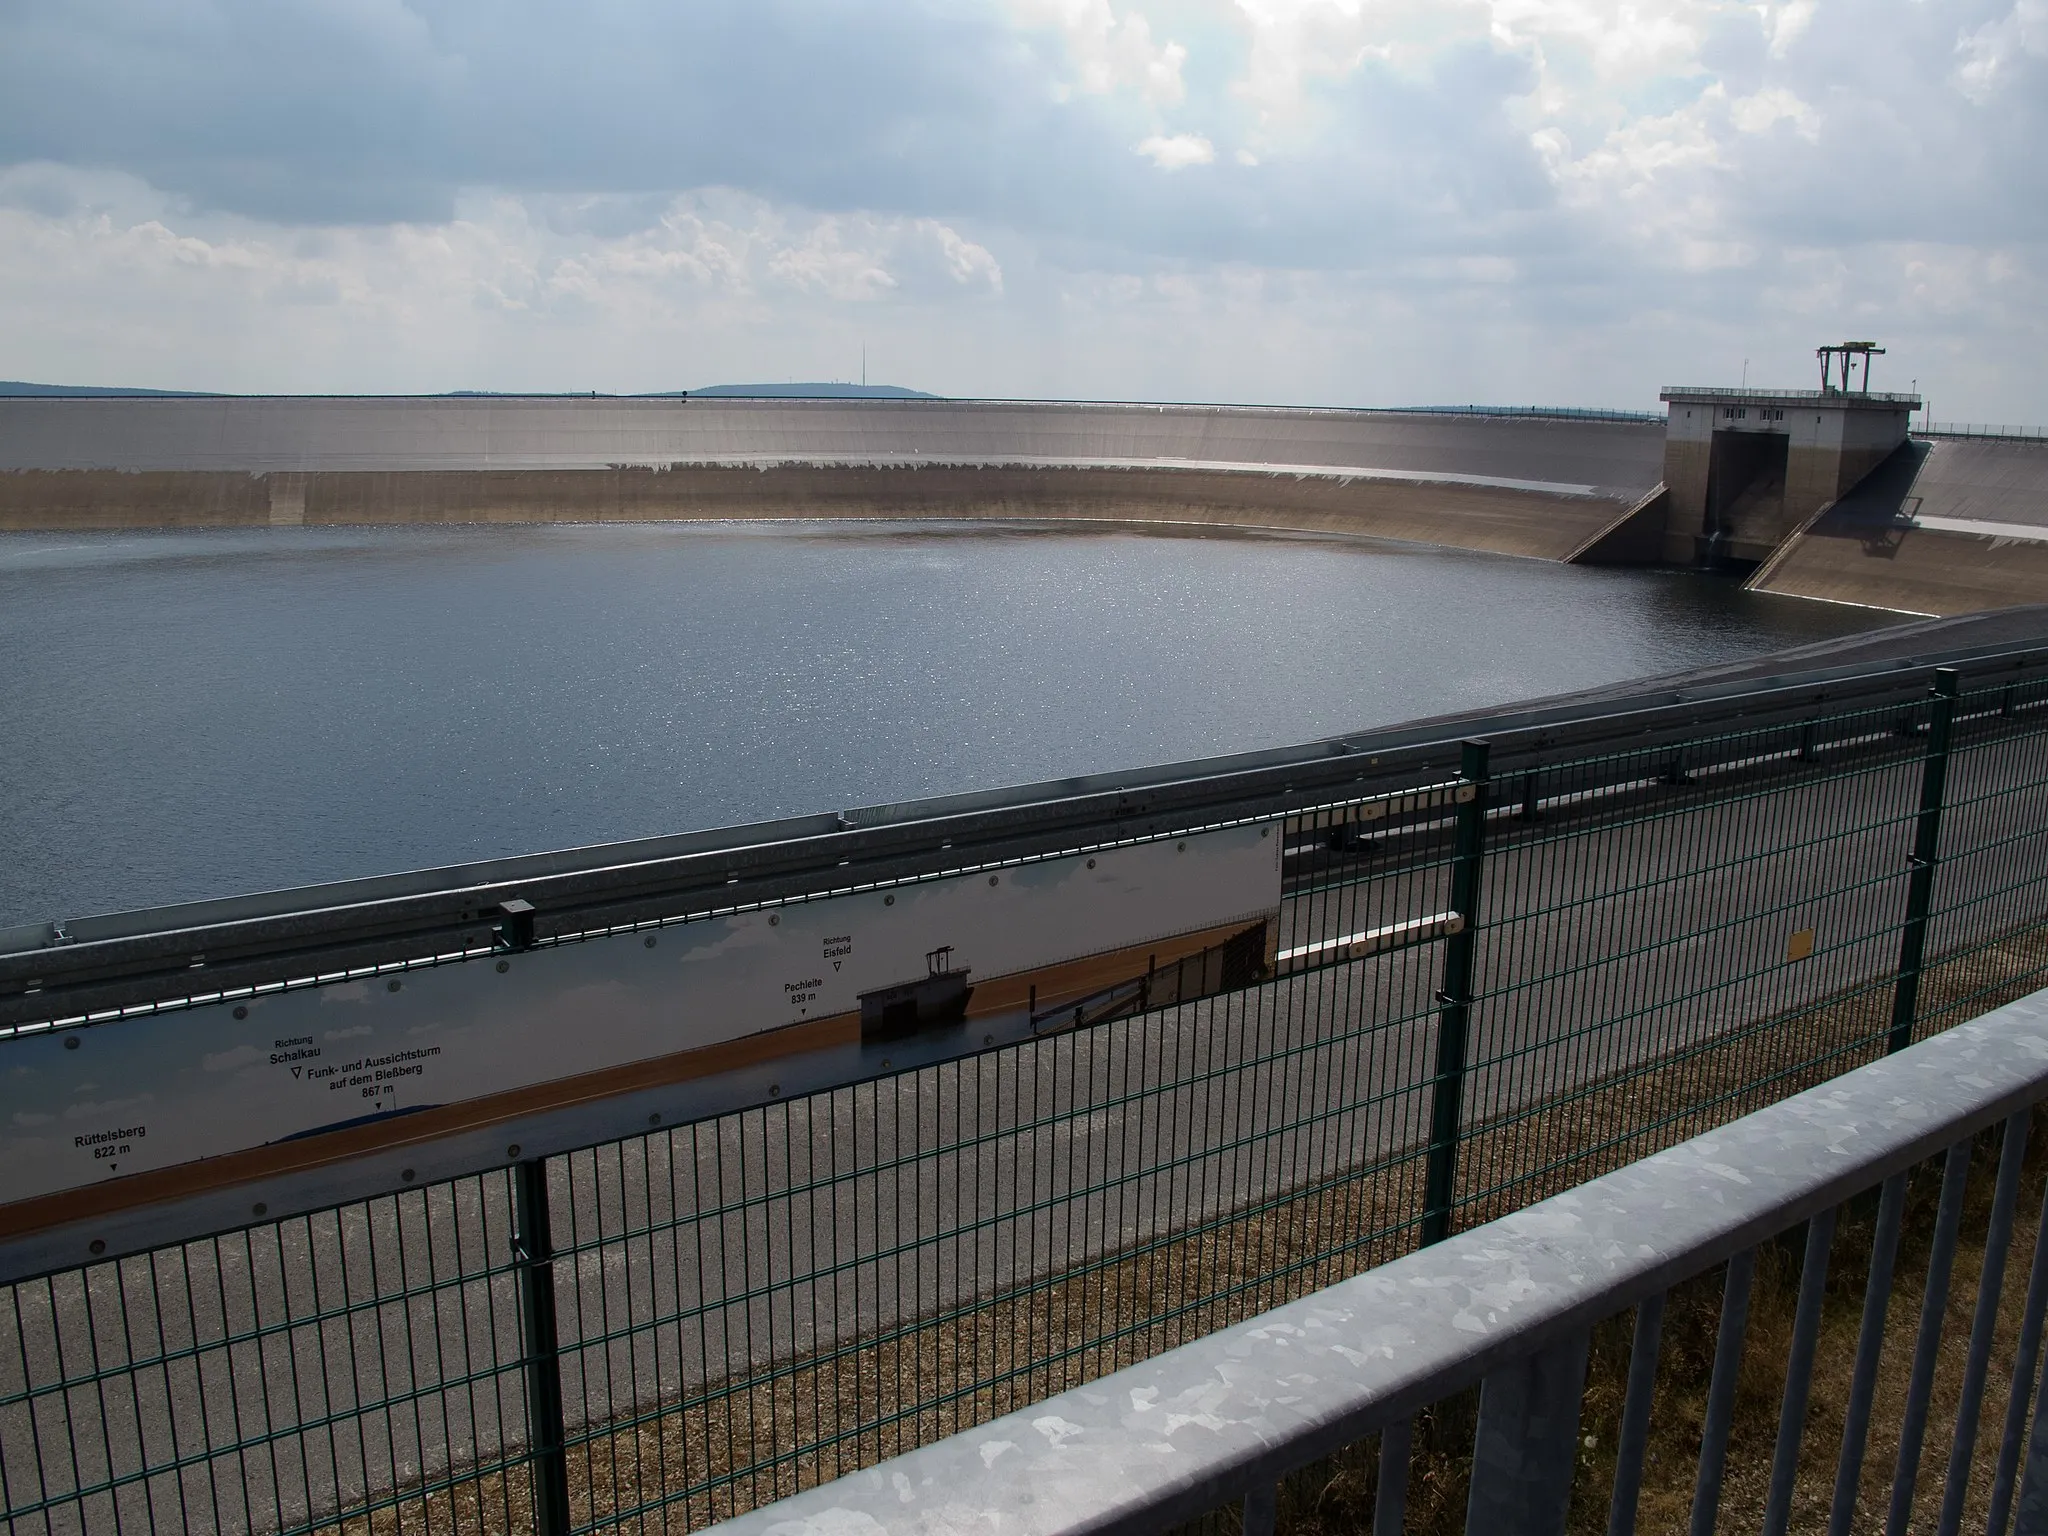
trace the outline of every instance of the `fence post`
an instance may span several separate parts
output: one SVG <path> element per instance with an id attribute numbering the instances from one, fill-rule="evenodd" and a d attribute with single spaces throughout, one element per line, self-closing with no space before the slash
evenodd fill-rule
<path id="1" fill-rule="evenodd" d="M 1474 948 L 1486 812 L 1489 745 L 1483 740 L 1463 742 L 1457 817 L 1451 875 L 1451 908 L 1460 921 L 1445 941 L 1439 1005 L 1437 1047 L 1421 1241 L 1426 1247 L 1450 1235 L 1472 987 Z"/>
<path id="2" fill-rule="evenodd" d="M 1936 671 L 1927 750 L 1923 762 L 1920 803 L 1916 818 L 1914 847 L 1909 864 L 1909 881 L 1888 1041 L 1888 1053 L 1901 1050 L 1912 1043 L 1935 866 L 1937 858 L 1954 716 L 1960 689 L 1960 675 L 1956 668 L 1943 668 Z"/>
<path id="3" fill-rule="evenodd" d="M 513 1170 L 514 1238 L 525 1387 L 535 1536 L 564 1536 L 570 1525 L 560 1367 L 553 1269 L 553 1249 L 545 1158 L 519 1162 Z"/>

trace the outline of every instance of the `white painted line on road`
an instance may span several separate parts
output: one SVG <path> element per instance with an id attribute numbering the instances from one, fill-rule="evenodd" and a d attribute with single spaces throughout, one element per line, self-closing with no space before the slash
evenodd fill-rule
<path id="1" fill-rule="evenodd" d="M 1354 798 L 1295 813 L 1287 818 L 1285 832 L 1291 834 L 1321 830 L 1356 822 L 1376 820 L 1471 800 L 1476 792 L 1474 786 L 1455 781 L 1413 789 Z"/>
<path id="2" fill-rule="evenodd" d="M 1911 519 L 1911 526 L 1920 529 L 1958 533 L 1998 539 L 2048 543 L 2048 527 L 1935 516 L 1922 516 Z"/>
<path id="3" fill-rule="evenodd" d="M 1897 735 L 1890 729 L 1816 742 L 1805 749 L 1794 747 L 1713 763 L 1684 766 L 1686 774 L 1696 779 L 1717 776 L 1771 763 L 1799 759 L 1803 750 L 1810 760 L 1849 747 L 1885 741 Z M 1539 797 L 1534 802 L 1539 813 L 1667 786 L 1670 782 L 1660 773 Z M 1362 800 L 1290 817 L 1286 827 L 1290 834 L 1316 831 L 1351 823 L 1382 819 L 1388 806 Z M 1471 785 L 1452 785 L 1399 797 L 1374 797 L 1380 801 L 1404 800 L 1403 811 L 1437 806 L 1471 799 Z M 1444 816 L 1374 830 L 1365 836 L 1374 843 L 1448 829 L 1456 826 L 1456 817 Z M 1488 821 L 1517 819 L 1524 813 L 1522 800 L 1502 796 L 1485 810 Z M 1284 858 L 1323 851 L 1318 843 L 1300 843 L 1284 848 Z M 2037 703 L 2015 704 L 2014 710 L 2048 707 L 2048 699 Z M 1514 775 L 1505 773 L 1495 784 L 1506 784 Z M 1994 716 L 1998 708 L 1982 712 Z"/>
<path id="4" fill-rule="evenodd" d="M 1340 959 L 1354 959 L 1396 948 L 1417 944 L 1462 931 L 1465 924 L 1462 914 L 1447 912 L 1412 919 L 1280 950 L 1275 959 L 1280 968 L 1297 968 L 1312 963 Z"/>

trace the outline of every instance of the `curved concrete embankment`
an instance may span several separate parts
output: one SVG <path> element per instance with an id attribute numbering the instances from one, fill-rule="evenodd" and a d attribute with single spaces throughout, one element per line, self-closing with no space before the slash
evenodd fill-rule
<path id="1" fill-rule="evenodd" d="M 2005 439 L 1915 438 L 1792 537 L 1755 574 L 1748 585 L 1758 590 L 1933 615 L 1958 614 L 2039 602 L 2048 591 L 2048 442 Z"/>
<path id="2" fill-rule="evenodd" d="M 1558 559 L 1601 530 L 1659 479 L 1662 433 L 1657 424 L 1560 418 L 1300 409 L 928 401 L 290 399 L 21 399 L 0 401 L 0 528 L 50 528 L 483 521 L 576 521 L 815 517 L 1074 518 L 1278 528 L 1396 538 Z"/>

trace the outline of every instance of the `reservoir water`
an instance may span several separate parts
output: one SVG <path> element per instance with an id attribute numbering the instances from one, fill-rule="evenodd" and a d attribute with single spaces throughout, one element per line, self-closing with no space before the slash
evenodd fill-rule
<path id="1" fill-rule="evenodd" d="M 1872 627 L 1886 615 L 1739 592 L 1731 582 L 1684 573 L 1603 571 L 1373 542 L 1249 536 L 1199 538 L 1038 526 L 824 523 L 265 530 L 0 536 L 0 925 L 798 814 L 1261 747 L 1720 661 Z"/>

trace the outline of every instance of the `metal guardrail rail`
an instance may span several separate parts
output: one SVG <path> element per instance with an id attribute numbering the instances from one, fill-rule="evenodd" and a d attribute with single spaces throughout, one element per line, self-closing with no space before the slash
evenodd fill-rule
<path id="1" fill-rule="evenodd" d="M 1661 391 L 1659 398 L 1666 401 L 1691 399 L 1736 400 L 1774 400 L 1837 404 L 1869 404 L 1909 406 L 1916 409 L 1921 405 L 1921 396 L 1916 393 L 1878 392 L 1863 390 L 1844 390 L 1832 387 L 1823 390 L 1750 388 L 1725 386 L 1670 386 Z"/>
<path id="2" fill-rule="evenodd" d="M 569 941 L 589 932 L 784 901 L 855 886 L 911 880 L 1093 845 L 1180 833 L 1194 825 L 1312 813 L 1332 798 L 1395 794 L 1421 777 L 1454 773 L 1463 721 L 1362 733 L 1290 749 L 705 832 L 0 930 L 0 1028 L 92 1021 L 312 976 L 422 961 L 491 947 L 498 906 L 510 899 L 532 903 L 534 942 Z M 2048 674 L 2048 650 L 1997 648 L 1874 667 L 1852 664 L 1785 677 L 1586 705 L 1492 712 L 1485 721 L 1495 775 L 1542 773 L 1562 763 L 1689 745 L 1695 768 L 1709 768 L 1721 734 L 1740 745 L 1742 731 L 1797 721 L 1825 733 L 1830 719 L 1920 702 L 1937 665 L 1956 665 L 1972 687 L 1990 680 L 2021 685 Z"/>
<path id="3" fill-rule="evenodd" d="M 1611 1536 L 1637 1529 L 1652 1413 L 1670 1412 L 1678 1384 L 1657 1378 L 1667 1299 L 1679 1286 L 1726 1267 L 1713 1369 L 1689 1487 L 1691 1530 L 1711 1533 L 1723 1500 L 1738 1387 L 1760 1396 L 1756 1380 L 1741 1381 L 1759 1255 L 1775 1243 L 1803 1249 L 1789 1350 L 1762 1365 L 1778 1395 L 1762 1531 L 1782 1536 L 1804 1492 L 1807 1529 L 1874 1529 L 1859 1502 L 1887 1509 L 1887 1530 L 1924 1529 L 2048 1533 L 2048 1425 L 2035 1408 L 2048 1277 L 2048 1206 L 2035 1216 L 2030 1244 L 2019 1196 L 2030 1120 L 2048 1098 L 2048 993 L 2041 993 L 1559 1195 L 1106 1377 L 720 1526 L 732 1536 L 996 1530 L 1015 1536 L 1159 1532 L 1225 1511 L 1246 1536 L 1271 1536 L 1291 1478 L 1360 1447 L 1377 1462 L 1370 1528 L 1384 1534 L 1402 1529 L 1417 1415 L 1477 1386 L 1463 1529 L 1493 1536 L 1563 1536 L 1572 1510 L 1605 1511 Z M 1861 1200 L 1878 1208 L 1841 1427 L 1833 1444 L 1807 1446 L 1825 1292 Z M 1886 1365 L 1894 1287 L 1912 1284 L 1901 1240 L 1909 1180 L 1937 1160 L 1940 1192 L 1904 1382 Z M 1954 1283 L 1975 1139 L 1998 1144 L 1991 1199 L 1972 1235 L 1982 1247 L 1964 1344 Z M 1624 1397 L 1594 1416 L 1584 1398 L 1594 1328 L 1634 1312 Z M 2001 1402 L 1989 1389 L 1994 1345 L 2018 1312 Z M 1872 1434 L 1881 1381 L 1902 1412 L 1884 1441 Z M 1602 1440 L 1618 1447 L 1611 1470 L 1585 1454 Z"/>
<path id="4" fill-rule="evenodd" d="M 1549 419 L 1647 424 L 1663 424 L 1667 413 L 1623 408 L 1526 405 L 1488 405 L 1472 404 L 1398 407 L 1383 408 L 1391 412 L 1407 414 Z"/>
<path id="5" fill-rule="evenodd" d="M 1969 439 L 1984 439 L 2039 442 L 2048 441 L 2048 428 L 2009 424 L 1944 422 L 1923 421 L 1912 429 L 1912 436 Z"/>
<path id="6" fill-rule="evenodd" d="M 1079 1386 L 1598 1176 L 2032 991 L 2048 976 L 2048 661 L 2039 651 L 1983 650 L 1500 715 L 1481 743 L 1440 722 L 1240 759 L 706 835 L 179 909 L 15 932 L 5 959 L 9 1025 L 177 1006 L 203 988 L 287 986 L 350 966 L 416 966 L 476 938 L 482 901 L 528 900 L 538 945 L 716 910 L 1254 820 L 1280 828 L 1287 850 L 1278 971 L 1223 993 L 1023 1038 L 953 1040 L 800 1077 L 773 1063 L 698 1091 L 654 1089 L 563 1118 L 365 1158 L 314 1179 L 148 1211 L 71 1248 L 11 1241 L 0 1303 L 0 1497 L 12 1531 L 636 1530 L 701 1527 Z"/>

